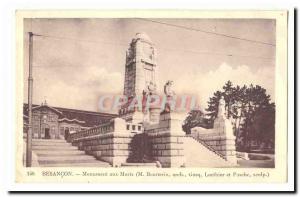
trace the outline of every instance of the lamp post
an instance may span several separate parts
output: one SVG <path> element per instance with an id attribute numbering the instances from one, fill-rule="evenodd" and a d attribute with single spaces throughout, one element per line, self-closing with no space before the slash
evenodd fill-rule
<path id="1" fill-rule="evenodd" d="M 32 67 L 32 60 L 33 56 L 32 52 L 33 46 L 33 33 L 31 32 L 29 32 L 29 68 L 28 87 L 28 112 L 29 118 L 27 134 L 27 138 L 26 155 L 26 167 L 31 167 L 32 165 L 32 104 L 33 86 Z"/>

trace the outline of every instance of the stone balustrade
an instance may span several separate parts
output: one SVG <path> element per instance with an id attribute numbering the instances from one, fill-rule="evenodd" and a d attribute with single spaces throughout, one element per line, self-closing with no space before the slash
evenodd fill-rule
<path id="1" fill-rule="evenodd" d="M 200 127 L 196 127 L 192 129 L 191 134 L 192 137 L 203 142 L 212 149 L 216 152 L 220 154 L 223 158 L 230 162 L 234 165 L 237 165 L 236 147 L 235 136 L 226 134 L 226 132 L 234 132 L 232 130 L 228 131 L 228 127 L 227 129 L 221 126 L 213 129 L 205 129 Z"/>
<path id="2" fill-rule="evenodd" d="M 112 166 L 117 167 L 122 165 L 122 163 L 126 163 L 131 150 L 130 144 L 134 136 L 139 130 L 142 131 L 141 125 L 139 124 L 126 123 L 124 119 L 119 118 L 115 118 L 108 123 L 103 124 L 97 127 L 92 128 L 88 130 L 75 133 L 70 135 L 69 141 L 72 142 L 72 145 L 78 146 L 79 150 L 83 150 L 88 154 L 95 156 L 97 159 L 109 162 Z"/>
<path id="3" fill-rule="evenodd" d="M 114 123 L 113 121 L 109 121 L 109 122 L 102 124 L 96 127 L 95 127 L 85 130 L 70 134 L 67 140 L 69 142 L 73 142 L 75 140 L 80 139 L 86 137 L 93 136 L 101 134 L 109 133 L 114 131 Z"/>
<path id="4" fill-rule="evenodd" d="M 132 133 L 142 133 L 144 130 L 143 125 L 138 123 L 134 123 L 126 122 L 126 130 Z"/>
<path id="5" fill-rule="evenodd" d="M 72 142 L 82 138 L 86 138 L 104 134 L 109 133 L 114 131 L 114 121 L 110 121 L 108 122 L 95 127 L 82 131 L 77 132 L 69 135 L 68 140 L 68 142 Z M 133 133 L 139 133 L 144 131 L 142 124 L 126 122 L 126 130 Z"/>

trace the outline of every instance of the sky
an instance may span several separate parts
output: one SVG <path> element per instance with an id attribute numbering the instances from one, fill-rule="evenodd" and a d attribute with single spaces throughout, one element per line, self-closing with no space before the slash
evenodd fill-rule
<path id="1" fill-rule="evenodd" d="M 46 35 L 39 37 L 34 36 L 33 45 L 33 104 L 41 104 L 46 98 L 48 105 L 52 106 L 94 111 L 98 110 L 97 104 L 100 95 L 107 94 L 123 94 L 123 88 L 126 52 L 133 37 L 139 32 L 144 32 L 149 36 L 157 49 L 158 57 L 158 74 L 159 84 L 158 89 L 163 89 L 164 83 L 168 80 L 173 80 L 175 94 L 193 94 L 198 96 L 200 108 L 205 109 L 209 98 L 216 91 L 222 88 L 226 81 L 231 80 L 234 85 L 259 85 L 265 88 L 273 101 L 275 94 L 275 79 L 276 25 L 274 20 L 262 19 L 149 19 L 153 21 L 131 18 L 133 19 L 25 19 L 24 24 L 24 102 L 27 102 L 28 54 L 28 32 L 31 31 L 36 34 Z M 222 34 L 271 44 L 264 44 L 215 35 Z M 191 29 L 198 29 L 216 34 L 200 32 Z M 180 28 L 176 26 L 182 26 L 188 28 Z"/>

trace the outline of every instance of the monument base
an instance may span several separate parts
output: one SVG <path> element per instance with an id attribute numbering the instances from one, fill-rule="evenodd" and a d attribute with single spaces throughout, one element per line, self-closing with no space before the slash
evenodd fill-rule
<path id="1" fill-rule="evenodd" d="M 149 137 L 152 145 L 152 154 L 153 158 L 161 163 L 162 167 L 183 167 L 185 163 L 184 148 L 184 140 L 185 134 L 182 129 L 182 120 L 175 114 L 168 112 L 162 112 L 160 115 L 159 124 L 145 126 L 145 131 Z"/>

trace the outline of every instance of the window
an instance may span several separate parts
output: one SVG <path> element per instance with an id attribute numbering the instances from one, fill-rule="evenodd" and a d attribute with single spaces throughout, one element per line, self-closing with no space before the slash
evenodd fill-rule
<path id="1" fill-rule="evenodd" d="M 130 129 L 130 125 L 127 125 L 127 130 L 129 130 Z"/>
<path id="2" fill-rule="evenodd" d="M 138 126 L 138 131 L 141 131 L 141 126 Z"/>
<path id="3" fill-rule="evenodd" d="M 135 125 L 132 125 L 132 130 L 135 130 Z"/>

